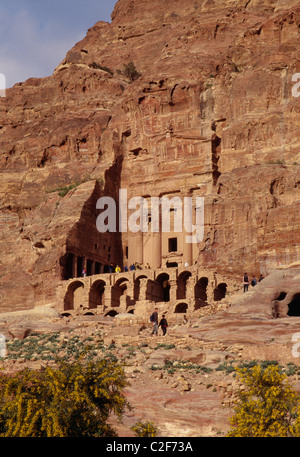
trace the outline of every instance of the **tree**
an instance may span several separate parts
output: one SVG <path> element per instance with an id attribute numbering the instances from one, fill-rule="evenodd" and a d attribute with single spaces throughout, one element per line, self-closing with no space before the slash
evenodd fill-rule
<path id="1" fill-rule="evenodd" d="M 124 73 L 125 75 L 131 82 L 139 78 L 141 75 L 137 70 L 133 62 L 132 61 L 125 65 L 124 68 Z"/>
<path id="2" fill-rule="evenodd" d="M 121 390 L 127 385 L 123 369 L 115 362 L 104 359 L 99 361 L 87 363 L 78 362 L 74 363 L 61 362 L 57 368 L 48 367 L 41 371 L 23 370 L 13 376 L 1 373 L 0 380 L 0 436 L 5 437 L 66 437 L 117 436 L 116 431 L 106 422 L 113 411 L 120 419 L 126 408 L 131 409 Z"/>
<path id="3" fill-rule="evenodd" d="M 238 400 L 234 409 L 235 413 L 230 422 L 233 427 L 227 436 L 234 437 L 283 437 L 300 436 L 299 396 L 286 381 L 286 375 L 280 371 L 279 367 L 275 365 L 270 365 L 266 367 L 257 365 L 250 369 L 246 368 L 237 368 L 237 372 L 240 379 L 245 386 L 245 390 L 240 392 Z"/>

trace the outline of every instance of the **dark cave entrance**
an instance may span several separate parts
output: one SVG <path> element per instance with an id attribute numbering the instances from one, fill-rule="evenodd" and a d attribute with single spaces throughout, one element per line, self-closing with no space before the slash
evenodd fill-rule
<path id="1" fill-rule="evenodd" d="M 291 302 L 289 303 L 288 307 L 288 311 L 287 315 L 295 317 L 296 316 L 300 316 L 300 293 L 296 293 L 298 294 L 295 294 Z"/>
<path id="2" fill-rule="evenodd" d="M 62 279 L 67 280 L 71 278 L 73 278 L 73 269 L 74 255 L 70 253 L 66 253 L 64 257 L 62 258 L 60 263 L 63 267 L 62 272 Z"/>
<path id="3" fill-rule="evenodd" d="M 220 138 L 215 134 L 214 134 L 211 142 L 212 162 L 212 168 L 213 174 L 212 172 L 213 178 L 213 184 L 216 185 L 219 177 L 221 173 L 220 174 L 218 163 L 220 158 L 221 148 L 221 138 Z"/>
<path id="4" fill-rule="evenodd" d="M 214 301 L 221 301 L 226 295 L 227 288 L 227 284 L 225 283 L 220 283 L 214 290 Z"/>

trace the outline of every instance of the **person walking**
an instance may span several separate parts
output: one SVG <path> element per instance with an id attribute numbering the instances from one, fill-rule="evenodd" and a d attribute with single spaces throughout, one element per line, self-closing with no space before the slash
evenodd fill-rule
<path id="1" fill-rule="evenodd" d="M 155 309 L 150 318 L 150 320 L 153 324 L 153 329 L 151 333 L 152 337 L 153 336 L 155 332 L 156 336 L 158 335 L 158 308 L 155 308 Z"/>
<path id="2" fill-rule="evenodd" d="M 244 294 L 247 290 L 248 292 L 249 282 L 250 284 L 249 280 L 248 275 L 246 272 L 243 277 L 243 280 Z"/>
<path id="3" fill-rule="evenodd" d="M 163 332 L 163 335 L 164 337 L 167 331 L 168 323 L 166 319 L 164 314 L 163 314 L 159 324 L 158 327 L 162 327 L 161 328 Z"/>

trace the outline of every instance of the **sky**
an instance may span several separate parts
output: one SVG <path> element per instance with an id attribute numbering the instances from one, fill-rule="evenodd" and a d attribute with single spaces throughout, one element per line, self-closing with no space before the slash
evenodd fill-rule
<path id="1" fill-rule="evenodd" d="M 43 77 L 51 75 L 58 64 L 62 61 L 69 50 L 86 35 L 87 30 L 100 20 L 110 22 L 113 9 L 117 0 L 0 0 L 0 75 L 4 75 L 6 88 L 12 87 L 16 82 L 22 82 L 31 77 Z"/>

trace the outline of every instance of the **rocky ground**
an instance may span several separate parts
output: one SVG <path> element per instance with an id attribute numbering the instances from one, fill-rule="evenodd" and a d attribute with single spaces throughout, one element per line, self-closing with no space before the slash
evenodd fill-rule
<path id="1" fill-rule="evenodd" d="M 112 319 L 101 319 L 90 316 L 84 316 L 63 322 L 50 322 L 48 330 L 39 328 L 23 339 L 13 338 L 7 340 L 7 357 L 1 360 L 1 368 L 12 373 L 27 367 L 38 369 L 49 364 L 54 364 L 57 357 L 73 361 L 85 347 L 88 357 L 116 357 L 124 366 L 130 386 L 126 388 L 126 395 L 134 410 L 124 416 L 123 424 L 114 423 L 120 436 L 134 436 L 130 427 L 138 421 L 152 421 L 158 429 L 160 436 L 201 436 L 222 435 L 228 430 L 227 419 L 230 414 L 230 397 L 236 382 L 227 367 L 234 361 L 239 361 L 239 346 L 227 347 L 221 344 L 207 344 L 192 337 L 187 334 L 179 337 L 174 333 L 179 326 L 171 327 L 166 336 L 151 336 L 151 326 L 140 331 L 140 325 L 127 322 L 122 325 L 115 325 Z M 11 328 L 21 331 L 21 324 L 14 324 Z"/>
<path id="2" fill-rule="evenodd" d="M 76 359 L 80 352 L 86 349 L 86 357 L 113 357 L 123 364 L 130 385 L 125 390 L 126 397 L 133 407 L 132 411 L 125 415 L 121 424 L 112 419 L 120 437 L 134 436 L 131 427 L 138 421 L 153 421 L 161 437 L 184 437 L 225 436 L 230 429 L 229 419 L 233 412 L 232 408 L 239 390 L 243 388 L 235 377 L 234 367 L 274 360 L 283 367 L 296 390 L 300 392 L 300 366 L 297 357 L 292 352 L 292 337 L 299 328 L 300 318 L 271 319 L 247 312 L 241 313 L 241 302 L 249 302 L 253 293 L 249 292 L 247 301 L 241 294 L 238 300 L 227 299 L 228 303 L 223 311 L 214 307 L 214 314 L 206 316 L 191 315 L 189 322 L 171 319 L 167 335 L 151 336 L 151 324 L 147 322 L 143 325 L 136 322 L 133 315 L 121 315 L 117 318 L 93 316 L 60 317 L 53 308 L 32 311 L 25 316 L 20 313 L 2 314 L 0 321 L 0 330 L 6 337 L 6 357 L 1 359 L 0 364 L 2 370 L 14 372 L 25 367 L 37 369 L 49 364 L 54 364 L 57 356 L 71 361 Z"/>

